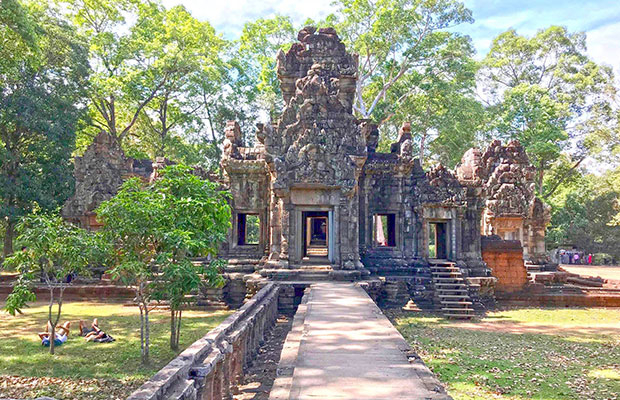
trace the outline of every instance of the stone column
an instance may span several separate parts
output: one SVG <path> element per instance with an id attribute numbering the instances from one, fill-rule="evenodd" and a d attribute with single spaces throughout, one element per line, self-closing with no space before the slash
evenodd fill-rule
<path id="1" fill-rule="evenodd" d="M 291 236 L 290 228 L 291 220 L 291 212 L 293 206 L 290 201 L 290 198 L 286 197 L 280 199 L 281 222 L 281 239 L 280 254 L 279 258 L 281 266 L 285 268 L 289 268 L 289 248 Z"/>
<path id="2" fill-rule="evenodd" d="M 456 213 L 456 219 L 454 220 L 455 226 L 456 253 L 454 255 L 456 261 L 460 261 L 463 260 L 463 250 L 464 252 L 463 245 L 464 245 L 463 240 L 463 227 L 465 216 L 465 212 L 464 208 L 459 207 Z"/>
<path id="3" fill-rule="evenodd" d="M 270 214 L 269 223 L 270 227 L 269 232 L 269 259 L 270 263 L 274 263 L 279 259 L 281 248 L 281 234 L 282 236 L 281 225 L 280 199 L 272 190 L 269 210 Z"/>

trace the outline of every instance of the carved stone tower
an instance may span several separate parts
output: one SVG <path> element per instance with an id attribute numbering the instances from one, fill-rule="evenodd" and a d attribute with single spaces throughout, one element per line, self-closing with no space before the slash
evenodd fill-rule
<path id="1" fill-rule="evenodd" d="M 359 252 L 359 192 L 358 180 L 367 157 L 366 141 L 352 112 L 352 106 L 357 76 L 357 57 L 346 52 L 345 46 L 332 28 L 322 29 L 307 27 L 298 34 L 299 43 L 294 44 L 287 53 L 280 52 L 277 57 L 277 69 L 286 106 L 281 117 L 274 129 L 265 129 L 265 158 L 271 175 L 272 197 L 270 214 L 271 228 L 269 263 L 275 267 L 297 266 L 312 260 L 317 261 L 316 254 L 312 254 L 312 240 L 325 242 L 326 251 L 320 254 L 336 270 L 350 270 L 363 269 Z"/>

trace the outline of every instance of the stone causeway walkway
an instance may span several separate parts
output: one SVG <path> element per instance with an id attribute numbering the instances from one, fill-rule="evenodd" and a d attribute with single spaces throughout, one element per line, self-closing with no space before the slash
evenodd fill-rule
<path id="1" fill-rule="evenodd" d="M 422 400 L 451 399 L 445 392 L 442 386 L 432 373 L 411 350 L 405 340 L 361 287 L 352 283 L 321 282 L 312 284 L 299 308 L 283 349 L 278 369 L 278 376 L 271 391 L 270 400 L 308 400 L 312 399 L 391 400 Z"/>

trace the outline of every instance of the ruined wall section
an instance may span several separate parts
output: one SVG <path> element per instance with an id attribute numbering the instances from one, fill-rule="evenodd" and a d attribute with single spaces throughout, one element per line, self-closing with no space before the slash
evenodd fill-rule
<path id="1" fill-rule="evenodd" d="M 251 148 L 243 147 L 242 136 L 239 124 L 234 121 L 229 121 L 225 128 L 225 136 L 221 166 L 225 175 L 224 179 L 231 194 L 231 207 L 233 211 L 233 219 L 228 241 L 222 247 L 220 255 L 229 259 L 229 269 L 251 272 L 256 268 L 257 262 L 268 253 L 269 245 L 269 230 L 270 178 L 264 158 L 264 149 L 261 144 L 264 139 L 263 126 L 259 126 L 256 133 L 258 145 Z M 238 242 L 239 217 L 245 215 L 257 215 L 260 223 L 258 244 L 242 244 Z"/>
<path id="2" fill-rule="evenodd" d="M 361 125 L 363 134 L 366 138 L 368 155 L 360 180 L 360 251 L 363 263 L 370 271 L 385 274 L 416 274 L 415 268 L 422 266 L 421 260 L 416 260 L 417 255 L 416 228 L 412 210 L 414 205 L 412 176 L 414 169 L 421 170 L 418 160 L 413 158 L 413 146 L 410 125 L 405 123 L 399 133 L 399 138 L 392 146 L 390 153 L 376 153 L 379 132 L 376 125 L 364 120 Z M 394 232 L 395 238 L 393 246 L 382 246 L 375 242 L 376 229 L 374 215 L 394 215 Z"/>
<path id="3" fill-rule="evenodd" d="M 514 292 L 522 290 L 528 282 L 527 272 L 523 258 L 523 249 L 520 242 L 516 240 L 503 240 L 497 236 L 484 236 L 482 239 L 482 255 L 483 259 L 491 269 L 492 275 L 498 279 L 495 288 L 495 292 Z"/>
<path id="4" fill-rule="evenodd" d="M 74 159 L 75 194 L 67 200 L 62 209 L 63 217 L 88 229 L 96 229 L 102 225 L 96 220 L 95 210 L 103 202 L 110 199 L 115 195 L 125 179 L 134 175 L 148 180 L 153 171 L 152 162 L 148 160 L 136 160 L 126 157 L 117 140 L 107 133 L 102 131 L 97 135 L 92 144 L 88 147 L 83 156 Z"/>
<path id="5" fill-rule="evenodd" d="M 482 154 L 478 149 L 471 149 L 464 155 L 458 171 L 459 180 L 472 189 L 480 192 L 478 196 L 483 202 L 480 223 L 481 235 L 498 235 L 506 240 L 518 240 L 522 243 L 525 259 L 535 263 L 546 263 L 544 241 L 545 228 L 550 219 L 549 208 L 535 194 L 535 169 L 531 164 L 523 146 L 516 139 L 503 146 L 499 140 L 494 140 Z"/>

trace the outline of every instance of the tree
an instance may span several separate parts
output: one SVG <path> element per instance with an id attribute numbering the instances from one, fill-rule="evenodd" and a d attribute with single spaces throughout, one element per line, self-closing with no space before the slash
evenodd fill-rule
<path id="1" fill-rule="evenodd" d="M 114 246 L 115 250 L 111 253 L 112 275 L 134 289 L 140 312 L 142 361 L 148 364 L 150 337 L 149 315 L 152 299 L 168 299 L 171 306 L 171 347 L 177 347 L 181 318 L 181 306 L 187 294 L 199 285 L 203 266 L 191 263 L 190 256 L 207 255 L 214 256 L 219 242 L 224 239 L 230 223 L 230 210 L 225 193 L 218 190 L 216 185 L 192 175 L 187 167 L 177 166 L 164 169 L 160 178 L 145 186 L 139 178 L 127 179 L 115 197 L 101 204 L 97 211 L 98 216 L 104 224 L 103 234 Z M 212 263 L 207 270 L 207 282 L 217 283 L 217 263 Z"/>
<path id="2" fill-rule="evenodd" d="M 414 69 L 403 75 L 391 88 L 377 105 L 374 111 L 375 118 L 382 122 L 383 132 L 382 144 L 385 150 L 396 137 L 396 133 L 403 122 L 411 122 L 414 139 L 418 140 L 419 158 L 423 162 L 430 148 L 442 151 L 444 146 L 451 149 L 446 153 L 439 153 L 448 164 L 454 165 L 453 159 L 460 158 L 464 152 L 478 141 L 477 134 L 480 130 L 483 110 L 478 101 L 474 99 L 475 79 L 478 66 L 473 59 L 473 50 L 469 38 L 454 36 L 445 32 L 441 40 L 446 42 L 443 46 L 435 48 L 429 56 L 428 64 L 424 68 Z M 433 141 L 430 134 L 436 135 Z"/>
<path id="3" fill-rule="evenodd" d="M 471 11 L 460 2 L 452 0 L 381 0 L 377 1 L 365 0 L 340 0 L 336 2 L 339 8 L 337 12 L 327 18 L 327 24 L 333 24 L 347 44 L 349 49 L 359 54 L 360 61 L 354 108 L 361 118 L 371 118 L 380 103 L 399 81 L 408 74 L 419 72 L 439 64 L 438 57 L 447 54 L 442 50 L 451 47 L 454 40 L 459 41 L 463 39 L 457 34 L 445 30 L 465 22 L 473 22 Z"/>
<path id="4" fill-rule="evenodd" d="M 145 107 L 139 118 L 136 136 L 144 138 L 150 145 L 149 157 L 175 155 L 182 152 L 182 147 L 192 141 L 196 141 L 198 133 L 210 129 L 205 125 L 202 110 L 209 107 L 211 100 L 221 92 L 227 67 L 222 58 L 224 50 L 228 47 L 228 43 L 217 35 L 209 23 L 196 20 L 180 5 L 167 10 L 157 4 L 152 3 L 147 6 L 141 7 L 134 31 L 135 40 L 139 40 L 144 51 L 150 53 L 156 53 L 166 48 L 166 62 L 174 65 L 174 69 L 155 69 L 154 74 L 163 73 L 168 75 L 166 82 L 161 89 Z"/>
<path id="5" fill-rule="evenodd" d="M 273 118 L 277 118 L 284 105 L 276 70 L 276 55 L 279 50 L 287 51 L 293 42 L 297 32 L 288 16 L 277 15 L 273 18 L 260 18 L 255 21 L 246 23 L 243 28 L 241 36 L 237 44 L 239 63 L 254 82 L 258 103 Z"/>
<path id="6" fill-rule="evenodd" d="M 22 313 L 21 309 L 29 302 L 37 299 L 31 287 L 41 280 L 49 292 L 48 317 L 48 324 L 51 328 L 50 335 L 50 354 L 54 354 L 54 341 L 56 328 L 61 316 L 64 291 L 71 284 L 72 280 L 67 278 L 72 274 L 89 275 L 88 266 L 100 260 L 104 250 L 104 246 L 97 236 L 66 222 L 58 214 L 43 214 L 35 212 L 22 218 L 17 226 L 17 243 L 23 249 L 15 253 L 5 261 L 6 265 L 16 269 L 19 273 L 19 278 L 13 289 L 12 293 L 7 297 L 5 308 L 10 314 Z M 56 304 L 57 309 L 55 313 L 53 309 Z"/>
<path id="7" fill-rule="evenodd" d="M 87 144 L 90 138 L 103 129 L 119 141 L 130 155 L 148 150 L 142 147 L 143 138 L 149 131 L 148 142 L 155 147 L 150 155 L 162 155 L 174 129 L 190 128 L 196 120 L 195 113 L 202 103 L 194 101 L 196 95 L 203 96 L 197 86 L 200 80 L 209 78 L 218 71 L 219 53 L 226 44 L 207 22 L 196 21 L 181 5 L 167 10 L 158 2 L 152 1 L 142 2 L 135 0 L 109 1 L 71 0 L 66 2 L 66 7 L 90 45 L 90 56 L 94 71 L 90 78 L 89 126 L 83 130 L 82 146 Z M 129 25 L 127 20 L 136 20 Z"/>
<path id="8" fill-rule="evenodd" d="M 203 180 L 192 174 L 188 167 L 177 166 L 164 169 L 161 177 L 153 183 L 151 189 L 161 195 L 166 214 L 159 229 L 165 233 L 159 241 L 160 251 L 156 261 L 162 274 L 157 281 L 156 298 L 169 300 L 171 312 L 171 332 L 170 343 L 172 349 L 178 350 L 183 304 L 188 302 L 187 295 L 200 287 L 203 283 L 213 287 L 224 283 L 219 273 L 221 261 L 216 259 L 219 244 L 225 240 L 230 226 L 231 214 L 227 194 L 219 190 L 216 184 Z M 212 260 L 206 269 L 202 264 L 197 265 L 189 258 L 199 256 L 208 257 Z"/>
<path id="9" fill-rule="evenodd" d="M 89 44 L 90 60 L 93 70 L 90 77 L 88 95 L 89 126 L 82 134 L 93 136 L 99 131 L 104 130 L 121 143 L 128 135 L 135 124 L 141 111 L 153 98 L 164 84 L 165 80 L 152 81 L 153 69 L 158 67 L 157 59 L 142 53 L 131 32 L 125 33 L 124 25 L 129 14 L 137 12 L 139 2 L 132 0 L 111 1 L 107 0 L 69 0 L 60 4 L 67 11 L 69 16 L 79 28 L 79 32 Z M 79 138 L 83 142 L 85 138 Z"/>
<path id="10" fill-rule="evenodd" d="M 620 226 L 614 226 L 614 217 L 618 211 L 617 206 L 620 199 L 620 190 L 617 181 L 620 169 L 616 169 L 599 176 L 592 175 L 581 170 L 574 174 L 567 180 L 548 198 L 552 208 L 552 218 L 551 223 L 547 230 L 546 240 L 549 248 L 555 248 L 570 244 L 591 253 L 604 253 L 612 255 L 616 259 L 620 258 Z M 555 185 L 554 179 L 562 173 L 552 171 L 545 180 L 545 185 Z M 565 159 L 564 164 L 568 164 L 565 168 L 570 166 Z"/>
<path id="11" fill-rule="evenodd" d="M 493 129 L 497 136 L 509 139 L 520 139 L 538 171 L 537 188 L 543 198 L 549 197 L 557 187 L 552 187 L 550 192 L 543 192 L 544 174 L 559 157 L 563 151 L 570 155 L 572 167 L 565 172 L 570 175 L 575 172 L 586 157 L 594 151 L 600 154 L 614 151 L 607 148 L 614 142 L 605 140 L 601 132 L 610 131 L 603 125 L 612 122 L 611 114 L 613 110 L 611 104 L 615 95 L 612 68 L 598 65 L 588 58 L 585 51 L 585 33 L 569 33 L 564 27 L 552 26 L 529 38 L 519 35 L 513 30 L 508 30 L 497 37 L 483 63 L 481 82 L 485 86 L 490 106 L 489 110 L 495 115 L 496 125 Z"/>
<path id="12" fill-rule="evenodd" d="M 87 82 L 89 70 L 86 46 L 78 40 L 74 29 L 41 6 L 30 4 L 30 8 L 25 8 L 16 2 L 3 1 L 0 6 L 1 24 L 0 35 L 10 43 L 5 49 L 11 52 L 16 50 L 17 54 L 0 57 L 3 69 L 0 73 L 0 217 L 5 220 L 6 229 L 4 244 L 4 256 L 12 253 L 13 229 L 19 217 L 27 213 L 36 205 L 45 210 L 55 209 L 65 201 L 72 191 L 72 177 L 71 154 L 74 148 L 77 125 L 83 114 L 84 88 Z"/>

